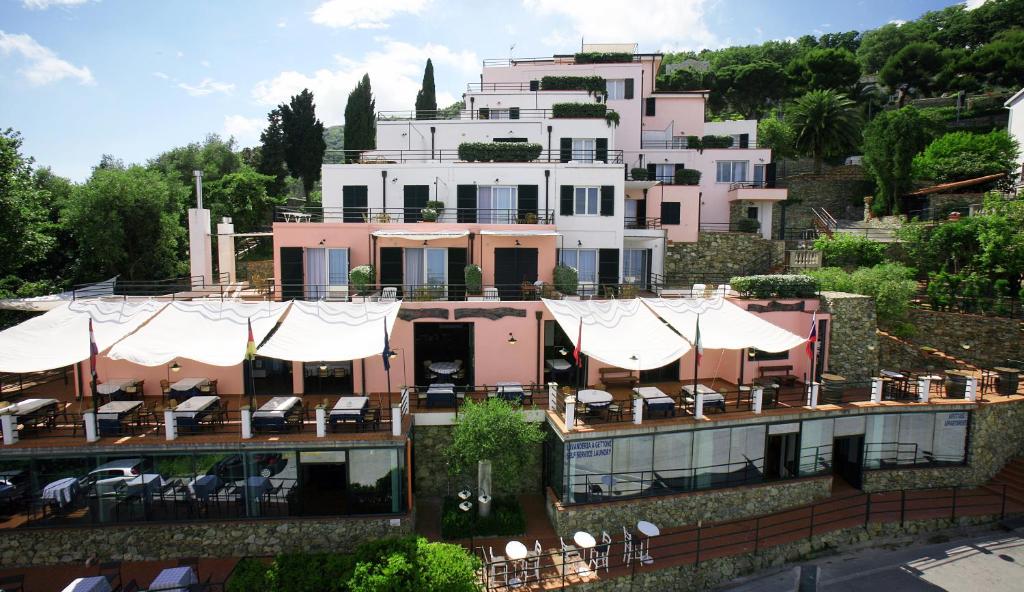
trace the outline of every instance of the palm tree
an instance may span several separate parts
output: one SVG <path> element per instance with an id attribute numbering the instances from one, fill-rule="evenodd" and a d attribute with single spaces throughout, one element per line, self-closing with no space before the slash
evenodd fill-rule
<path id="1" fill-rule="evenodd" d="M 856 109 L 856 104 L 845 95 L 832 90 L 816 90 L 808 93 L 796 100 L 788 113 L 790 124 L 796 133 L 795 144 L 797 151 L 814 159 L 814 173 L 821 173 L 823 158 L 841 156 L 847 151 L 856 146 L 861 133 L 860 126 L 860 117 Z"/>

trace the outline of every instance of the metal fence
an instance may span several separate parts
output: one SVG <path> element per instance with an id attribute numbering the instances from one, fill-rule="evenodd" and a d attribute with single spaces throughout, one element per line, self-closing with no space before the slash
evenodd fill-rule
<path id="1" fill-rule="evenodd" d="M 280 206 L 275 209 L 274 222 L 305 223 L 329 222 L 334 223 L 364 223 L 389 224 L 429 222 L 450 223 L 500 224 L 505 225 L 528 224 L 554 224 L 554 209 L 470 208 L 446 207 L 424 213 L 424 208 L 315 207 L 311 206 Z"/>
<path id="2" fill-rule="evenodd" d="M 458 149 L 412 150 L 326 150 L 324 159 L 326 163 L 371 164 L 397 164 L 415 162 L 444 161 L 461 161 Z M 510 163 L 551 163 L 566 162 L 604 164 L 623 164 L 623 150 L 578 150 L 564 151 L 556 149 L 542 149 L 535 159 L 527 161 L 520 160 L 494 161 Z M 485 161 L 463 161 L 467 162 L 487 162 Z"/>

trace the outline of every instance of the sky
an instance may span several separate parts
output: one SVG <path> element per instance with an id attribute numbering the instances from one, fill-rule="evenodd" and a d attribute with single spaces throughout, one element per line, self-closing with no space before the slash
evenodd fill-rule
<path id="1" fill-rule="evenodd" d="M 318 116 L 327 125 L 341 124 L 348 94 L 362 75 L 369 72 L 378 110 L 412 109 L 427 57 L 433 59 L 439 107 L 459 100 L 467 82 L 478 81 L 483 58 L 536 57 L 577 51 L 581 42 L 637 42 L 641 51 L 665 51 L 745 44 L 853 29 L 865 30 L 955 3 L 949 0 L 543 0 L 220 0 L 215 2 L 136 0 L 0 0 L 0 128 L 11 127 L 23 133 L 23 152 L 60 174 L 82 182 L 104 153 L 132 162 L 143 162 L 165 150 L 202 139 L 210 132 L 234 137 L 241 146 L 257 145 L 267 111 L 307 87 L 314 92 Z"/>

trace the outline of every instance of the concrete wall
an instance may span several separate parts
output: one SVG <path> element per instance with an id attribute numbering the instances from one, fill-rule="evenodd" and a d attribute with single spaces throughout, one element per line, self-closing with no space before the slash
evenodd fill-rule
<path id="1" fill-rule="evenodd" d="M 851 381 L 865 381 L 874 376 L 878 368 L 878 347 L 877 325 L 874 300 L 866 296 L 836 292 L 821 292 L 822 311 L 831 313 L 832 317 L 828 348 L 829 361 L 827 367 L 829 372 L 840 375 Z"/>

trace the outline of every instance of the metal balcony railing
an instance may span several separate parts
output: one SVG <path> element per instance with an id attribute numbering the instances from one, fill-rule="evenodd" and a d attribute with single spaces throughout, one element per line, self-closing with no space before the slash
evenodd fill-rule
<path id="1" fill-rule="evenodd" d="M 444 208 L 438 211 L 435 217 L 431 215 L 424 215 L 423 208 L 387 208 L 280 206 L 275 209 L 274 221 L 290 223 L 317 223 L 321 222 L 338 223 L 406 224 L 424 222 L 482 224 L 554 224 L 554 209 L 531 210 L 472 208 Z"/>
<path id="2" fill-rule="evenodd" d="M 634 230 L 657 229 L 661 229 L 662 227 L 661 218 L 655 217 L 630 217 L 628 216 L 624 218 L 624 228 Z"/>
<path id="3" fill-rule="evenodd" d="M 416 162 L 466 162 L 487 164 L 491 162 L 535 163 L 569 162 L 605 164 L 623 164 L 623 150 L 576 150 L 563 152 L 559 149 L 542 150 L 536 159 L 529 161 L 510 160 L 506 161 L 460 161 L 458 149 L 417 150 L 326 150 L 324 158 L 325 164 L 400 164 Z"/>
<path id="4" fill-rule="evenodd" d="M 753 189 L 774 188 L 774 186 L 764 181 L 752 181 L 748 182 L 744 182 L 730 183 L 728 191 L 735 191 L 739 189 Z"/>
<path id="5" fill-rule="evenodd" d="M 641 143 L 641 149 L 669 149 L 673 150 L 680 149 L 690 149 L 686 137 L 674 137 L 669 140 L 643 140 Z M 750 142 L 746 145 L 742 145 L 735 140 L 732 145 L 724 148 L 704 148 L 705 150 L 716 149 L 756 149 L 760 147 L 754 142 Z"/>
<path id="6" fill-rule="evenodd" d="M 499 107 L 495 108 L 481 107 L 482 108 L 455 110 L 427 110 L 378 111 L 376 117 L 378 121 L 451 120 L 483 120 L 487 121 L 496 120 L 541 120 L 553 118 L 552 109 L 529 109 L 514 107 Z M 603 117 L 594 117 L 594 119 L 603 119 Z"/>

